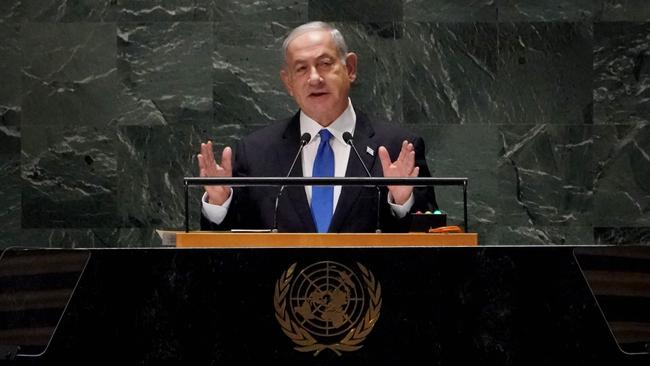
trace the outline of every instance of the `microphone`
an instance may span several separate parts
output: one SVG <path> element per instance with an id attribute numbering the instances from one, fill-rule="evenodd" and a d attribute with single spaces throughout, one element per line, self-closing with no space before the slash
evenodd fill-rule
<path id="1" fill-rule="evenodd" d="M 304 133 L 300 138 L 300 146 L 297 153 L 294 158 L 287 174 L 286 177 L 290 176 L 299 157 L 304 147 L 311 139 L 311 135 L 308 133 Z M 277 213 L 278 215 L 279 200 L 286 185 L 282 185 L 279 190 L 278 194 L 276 196 L 274 209 L 273 226 L 272 232 L 278 233 Z"/>
<path id="2" fill-rule="evenodd" d="M 345 142 L 350 145 L 355 154 L 363 167 L 369 178 L 373 178 L 371 174 L 360 155 L 354 144 L 352 133 L 345 131 L 342 136 Z M 380 220 L 381 191 L 379 186 L 375 186 L 377 190 L 378 195 L 377 196 L 377 207 L 376 212 L 377 210 L 376 225 L 376 233 L 381 233 Z"/>

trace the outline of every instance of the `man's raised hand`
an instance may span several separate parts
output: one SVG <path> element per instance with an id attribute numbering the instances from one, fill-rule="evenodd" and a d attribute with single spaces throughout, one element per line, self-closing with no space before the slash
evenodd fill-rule
<path id="1" fill-rule="evenodd" d="M 218 164 L 214 156 L 212 142 L 208 141 L 207 143 L 201 143 L 201 151 L 197 156 L 198 165 L 201 178 L 202 177 L 232 177 L 232 151 L 230 147 L 225 147 L 221 156 L 221 164 Z M 204 186 L 205 190 L 208 195 L 208 203 L 212 204 L 221 205 L 227 200 L 230 195 L 230 186 Z"/>
<path id="2" fill-rule="evenodd" d="M 397 159 L 393 162 L 391 162 L 390 156 L 387 150 L 384 146 L 380 146 L 378 152 L 382 167 L 384 177 L 405 178 L 414 178 L 418 176 L 419 172 L 419 167 L 415 166 L 415 150 L 413 144 L 405 140 L 402 144 L 400 153 Z M 390 192 L 395 204 L 402 205 L 409 199 L 413 191 L 413 186 L 387 186 Z"/>

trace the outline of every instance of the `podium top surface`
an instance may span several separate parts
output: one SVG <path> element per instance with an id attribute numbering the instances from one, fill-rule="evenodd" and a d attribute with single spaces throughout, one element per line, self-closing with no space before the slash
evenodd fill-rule
<path id="1" fill-rule="evenodd" d="M 202 232 L 175 232 L 175 246 L 181 248 L 201 247 L 206 248 L 284 248 L 296 247 L 300 248 L 319 247 L 425 247 L 448 246 L 478 246 L 478 237 L 476 233 L 370 233 L 325 233 L 321 234 L 309 233 L 273 233 L 227 232 Z"/>

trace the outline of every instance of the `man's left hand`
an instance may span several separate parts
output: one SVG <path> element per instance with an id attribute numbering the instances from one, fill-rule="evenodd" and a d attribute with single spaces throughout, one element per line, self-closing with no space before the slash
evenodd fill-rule
<path id="1" fill-rule="evenodd" d="M 400 177 L 405 178 L 409 177 L 414 178 L 418 176 L 420 168 L 415 166 L 415 150 L 413 144 L 406 141 L 403 141 L 400 153 L 397 159 L 393 162 L 391 162 L 390 156 L 387 150 L 384 146 L 380 146 L 378 152 L 382 167 L 384 177 Z M 409 199 L 413 191 L 413 186 L 387 186 L 395 204 L 402 205 Z"/>

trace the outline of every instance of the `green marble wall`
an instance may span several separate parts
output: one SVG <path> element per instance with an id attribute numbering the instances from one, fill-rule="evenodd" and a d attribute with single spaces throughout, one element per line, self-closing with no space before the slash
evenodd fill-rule
<path id="1" fill-rule="evenodd" d="M 360 74 L 351 94 L 355 107 L 406 126 L 426 137 L 429 164 L 435 176 L 469 176 L 470 228 L 479 232 L 481 243 L 493 245 L 627 243 L 650 242 L 650 4 L 645 0 L 516 1 L 512 0 L 388 0 L 377 1 L 285 0 L 249 1 L 197 0 L 152 1 L 88 0 L 4 0 L 0 8 L 0 246 L 113 247 L 161 245 L 154 229 L 180 229 L 183 224 L 182 176 L 196 175 L 194 156 L 201 141 L 211 137 L 221 144 L 232 144 L 252 130 L 295 112 L 295 104 L 285 93 L 278 76 L 281 43 L 288 29 L 310 20 L 328 20 L 339 26 L 360 58 Z M 461 192 L 455 188 L 439 188 L 439 202 L 454 220 L 461 220 Z M 195 229 L 198 225 L 196 208 L 192 214 Z M 199 189 L 192 196 L 198 204 Z"/>

